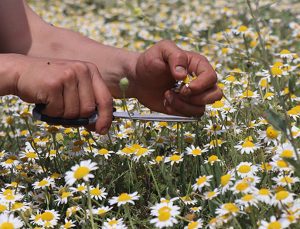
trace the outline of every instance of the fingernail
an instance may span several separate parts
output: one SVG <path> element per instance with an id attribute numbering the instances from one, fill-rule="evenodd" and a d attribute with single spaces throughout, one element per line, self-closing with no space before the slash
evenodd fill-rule
<path id="1" fill-rule="evenodd" d="M 186 69 L 182 66 L 176 66 L 175 71 L 176 69 L 176 72 L 183 74 L 183 73 L 186 74 L 187 74 L 187 73 Z"/>
<path id="2" fill-rule="evenodd" d="M 185 96 L 189 96 L 191 93 L 191 89 L 189 88 L 189 84 L 186 84 L 183 88 L 182 86 L 181 94 Z"/>

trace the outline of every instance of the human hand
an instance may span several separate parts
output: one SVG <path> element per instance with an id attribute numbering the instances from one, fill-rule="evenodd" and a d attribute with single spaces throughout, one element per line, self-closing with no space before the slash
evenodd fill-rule
<path id="1" fill-rule="evenodd" d="M 195 52 L 185 51 L 176 46 L 173 42 L 165 40 L 159 42 L 141 54 L 137 60 L 136 69 L 136 75 L 132 77 L 130 82 L 134 91 L 135 97 L 143 104 L 152 110 L 169 114 L 185 116 L 203 116 L 206 104 L 210 104 L 221 99 L 223 95 L 222 91 L 217 85 L 217 75 L 205 57 Z M 188 87 L 184 86 L 177 94 L 171 90 L 174 86 L 176 81 L 185 79 L 188 73 L 192 75 L 193 71 L 197 75 L 196 79 L 190 82 Z"/>
<path id="2" fill-rule="evenodd" d="M 82 117 L 89 117 L 95 111 L 95 107 L 98 106 L 99 117 L 94 127 L 88 127 L 94 129 L 99 133 L 103 134 L 107 133 L 112 121 L 112 97 L 103 80 L 96 66 L 90 63 L 79 61 L 75 61 L 52 59 L 27 57 L 19 55 L 16 62 L 19 69 L 15 84 L 15 94 L 25 101 L 31 103 L 42 104 L 46 105 L 43 113 L 52 117 L 59 117 L 68 119 L 72 119 Z"/>

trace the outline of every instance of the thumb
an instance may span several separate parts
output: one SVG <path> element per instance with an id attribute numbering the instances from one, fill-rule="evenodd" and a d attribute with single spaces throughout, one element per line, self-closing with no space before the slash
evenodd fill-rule
<path id="1" fill-rule="evenodd" d="M 188 72 L 188 56 L 184 50 L 182 50 L 177 46 L 176 46 L 174 42 L 170 41 L 166 40 L 168 41 L 164 41 L 160 42 L 160 46 L 162 50 L 162 54 L 164 61 L 168 63 L 170 68 L 171 73 L 175 80 L 183 80 L 186 76 Z"/>

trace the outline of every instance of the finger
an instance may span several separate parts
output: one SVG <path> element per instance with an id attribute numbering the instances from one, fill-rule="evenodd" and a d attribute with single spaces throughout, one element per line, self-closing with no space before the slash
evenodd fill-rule
<path id="1" fill-rule="evenodd" d="M 182 80 L 186 77 L 187 73 L 188 63 L 188 56 L 185 51 L 181 50 L 178 46 L 176 46 L 174 42 L 166 40 L 167 41 L 161 41 L 159 44 L 160 49 L 161 47 L 162 54 L 164 61 L 168 63 L 170 68 L 171 73 L 175 80 Z"/>
<path id="2" fill-rule="evenodd" d="M 223 96 L 223 93 L 221 89 L 216 85 L 214 87 L 198 95 L 194 95 L 187 97 L 183 96 L 179 97 L 184 101 L 192 105 L 199 106 L 209 104 L 211 104 L 218 100 L 221 100 Z"/>
<path id="3" fill-rule="evenodd" d="M 46 116 L 55 117 L 63 117 L 64 113 L 64 100 L 62 91 L 63 89 L 60 90 L 52 91 L 51 96 L 49 97 L 47 102 L 45 102 L 46 106 L 43 110 L 42 113 L 48 115 Z"/>
<path id="4" fill-rule="evenodd" d="M 172 109 L 173 110 L 179 113 L 184 116 L 201 116 L 203 115 L 205 110 L 205 106 L 197 106 L 187 103 L 180 98 L 180 95 L 177 94 L 171 91 L 167 91 L 165 94 L 165 95 L 167 102 L 166 107 L 171 107 Z"/>
<path id="5" fill-rule="evenodd" d="M 95 110 L 96 105 L 95 104 L 95 100 L 94 95 L 92 82 L 91 73 L 88 66 L 85 64 L 80 62 L 77 64 L 78 80 L 79 81 L 78 88 L 79 93 L 80 109 L 80 117 L 89 117 Z"/>
<path id="6" fill-rule="evenodd" d="M 216 73 L 205 57 L 198 54 L 193 53 L 191 59 L 190 64 L 188 70 L 190 72 L 194 72 L 197 76 L 197 78 L 189 83 L 188 87 L 183 87 L 183 88 L 180 92 L 181 94 L 186 95 L 194 95 L 202 93 L 208 89 L 214 86 L 217 82 L 217 75 Z"/>
<path id="7" fill-rule="evenodd" d="M 78 118 L 80 114 L 80 104 L 78 86 L 79 82 L 77 77 L 75 71 L 71 69 L 69 69 L 65 71 L 64 87 L 63 95 L 64 99 L 64 113 L 63 117 L 69 119 L 71 119 Z"/>
<path id="8" fill-rule="evenodd" d="M 93 86 L 95 98 L 98 109 L 98 114 L 99 118 L 97 120 L 95 127 L 96 131 L 101 134 L 106 134 L 108 131 L 110 127 L 112 120 L 113 115 L 112 114 L 113 110 L 112 101 L 112 97 L 103 80 L 97 68 L 93 66 L 92 75 L 93 73 L 92 79 L 93 77 Z"/>

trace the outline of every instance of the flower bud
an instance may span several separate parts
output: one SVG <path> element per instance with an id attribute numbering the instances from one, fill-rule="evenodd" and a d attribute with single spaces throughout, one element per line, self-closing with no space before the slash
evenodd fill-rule
<path id="1" fill-rule="evenodd" d="M 119 85 L 122 91 L 126 91 L 129 85 L 129 80 L 125 77 L 124 77 L 120 80 Z"/>

